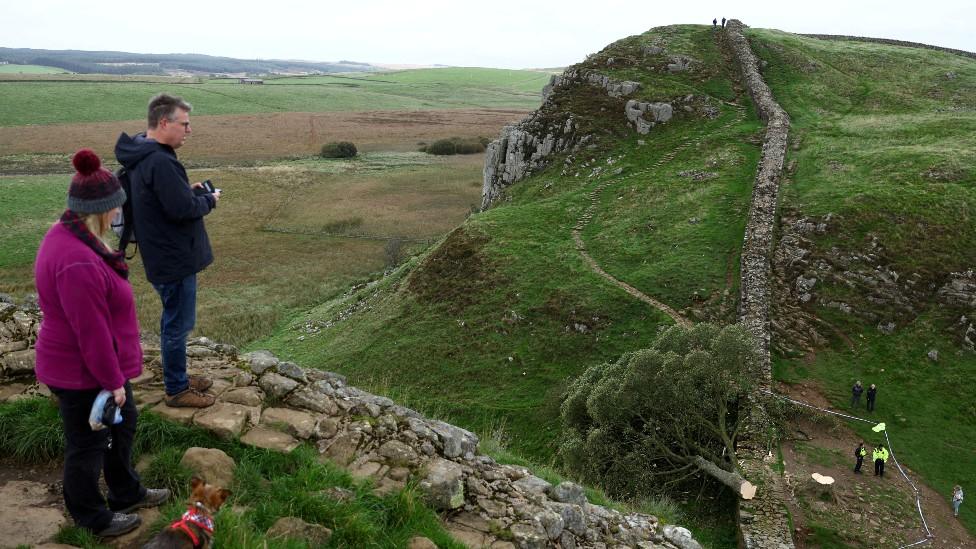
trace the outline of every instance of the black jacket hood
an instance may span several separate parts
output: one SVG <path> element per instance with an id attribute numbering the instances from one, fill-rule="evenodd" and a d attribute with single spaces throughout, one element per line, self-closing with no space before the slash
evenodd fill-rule
<path id="1" fill-rule="evenodd" d="M 150 155 L 157 152 L 165 152 L 171 155 L 175 156 L 175 150 L 168 146 L 146 137 L 145 133 L 140 133 L 130 136 L 124 132 L 120 134 L 115 147 L 115 155 L 117 159 L 127 170 L 131 170 L 140 162 Z"/>

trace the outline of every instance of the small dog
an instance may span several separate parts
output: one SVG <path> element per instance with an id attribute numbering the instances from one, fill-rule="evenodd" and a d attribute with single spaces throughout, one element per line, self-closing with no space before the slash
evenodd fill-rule
<path id="1" fill-rule="evenodd" d="M 191 493 L 188 510 L 184 513 L 180 519 L 174 522 L 143 546 L 143 549 L 205 549 L 211 546 L 214 528 L 214 521 L 213 516 L 230 495 L 229 491 L 206 483 L 195 476 L 191 481 Z"/>

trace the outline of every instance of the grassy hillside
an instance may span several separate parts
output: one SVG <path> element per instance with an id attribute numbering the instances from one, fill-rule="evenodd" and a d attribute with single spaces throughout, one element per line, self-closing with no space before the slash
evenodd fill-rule
<path id="1" fill-rule="evenodd" d="M 500 433 L 509 446 L 537 460 L 550 460 L 558 430 L 558 404 L 565 382 L 588 366 L 644 345 L 669 319 L 611 286 L 588 270 L 574 247 L 570 232 L 599 184 L 610 180 L 583 235 L 588 250 L 606 271 L 694 319 L 734 319 L 738 254 L 756 160 L 759 125 L 752 113 L 723 104 L 716 120 L 682 115 L 639 139 L 592 90 L 577 89 L 557 102 L 599 136 L 593 152 L 563 161 L 509 189 L 509 200 L 471 218 L 438 246 L 389 278 L 354 290 L 295 318 L 272 338 L 256 343 L 310 365 L 342 371 L 356 383 L 376 388 L 475 429 Z M 845 284 L 843 265 L 818 278 L 812 300 L 801 309 L 832 328 L 813 352 L 795 352 L 775 357 L 777 378 L 814 381 L 841 408 L 855 379 L 881 386 L 876 417 L 887 422 L 901 460 L 940 493 L 965 479 L 976 463 L 971 441 L 976 433 L 976 410 L 970 390 L 976 361 L 951 328 L 966 311 L 940 305 L 936 293 L 952 273 L 976 264 L 974 220 L 976 63 L 938 52 L 861 43 L 826 42 L 769 31 L 749 31 L 774 94 L 793 118 L 794 138 L 781 206 L 784 220 L 826 220 L 826 231 L 812 235 L 811 265 L 845 254 L 856 257 L 845 267 L 858 272 L 860 256 L 877 272 L 896 271 L 910 305 L 871 292 L 870 282 Z M 743 103 L 707 28 L 671 27 L 619 41 L 580 65 L 615 78 L 641 81 L 644 101 L 693 94 Z M 644 52 L 650 44 L 701 61 L 690 73 L 660 71 Z M 883 335 L 877 325 L 894 321 L 894 335 Z M 660 168 L 650 169 L 673 150 L 678 153 Z M 867 314 L 846 314 L 837 302 Z M 933 348 L 939 351 L 938 363 L 925 356 Z"/>
<path id="2" fill-rule="evenodd" d="M 775 96 L 792 117 L 795 146 L 788 161 L 797 162 L 792 182 L 784 187 L 781 202 L 782 215 L 822 220 L 830 213 L 826 232 L 807 235 L 812 242 L 807 276 L 817 276 L 813 299 L 803 309 L 838 328 L 832 345 L 801 357 L 781 357 L 777 365 L 777 376 L 785 380 L 815 379 L 837 407 L 848 407 L 850 386 L 856 379 L 879 385 L 878 404 L 874 417 L 886 422 L 900 459 L 948 499 L 952 485 L 972 480 L 976 462 L 976 393 L 969 389 L 976 380 L 976 356 L 962 348 L 958 325 L 960 317 L 973 312 L 941 303 L 936 294 L 953 273 L 976 266 L 976 63 L 972 59 L 921 49 L 808 39 L 773 31 L 751 30 L 754 49 L 768 64 L 763 72 Z M 888 268 L 899 276 L 886 294 L 867 283 L 844 283 L 843 268 L 856 273 Z M 976 513 L 960 515 L 971 532 L 976 530 Z M 874 255 L 837 266 L 837 256 Z M 891 321 L 896 327 L 891 335 L 882 334 L 877 325 Z M 898 305 L 892 295 L 903 295 L 910 307 Z M 837 267 L 817 270 L 818 260 Z M 931 350 L 939 351 L 937 362 L 926 356 Z M 851 314 L 837 307 L 838 302 L 848 304 Z M 858 430 L 870 442 L 876 434 Z"/>
<path id="3" fill-rule="evenodd" d="M 760 127 L 749 110 L 740 111 L 713 98 L 717 89 L 725 99 L 735 99 L 731 78 L 708 28 L 690 26 L 664 29 L 619 41 L 580 65 L 621 80 L 638 75 L 645 85 L 637 95 L 646 100 L 711 94 L 718 111 L 713 119 L 683 112 L 643 137 L 626 126 L 622 100 L 606 102 L 607 113 L 592 109 L 592 102 L 605 102 L 605 92 L 589 85 L 571 89 L 559 102 L 596 135 L 597 146 L 573 159 L 563 175 L 561 157 L 549 169 L 510 188 L 513 199 L 472 217 L 435 248 L 390 277 L 299 315 L 273 338 L 257 343 L 306 364 L 341 371 L 354 383 L 377 388 L 474 429 L 501 432 L 509 446 L 538 460 L 549 461 L 559 429 L 556 415 L 565 382 L 588 366 L 647 344 L 670 319 L 592 273 L 576 249 L 571 232 L 598 184 L 608 181 L 595 216 L 583 236 L 593 256 L 613 275 L 689 314 L 697 307 L 703 316 L 720 315 L 722 295 L 733 286 L 751 179 L 759 153 L 754 137 Z M 644 59 L 643 48 L 654 43 L 701 61 L 693 72 L 673 75 L 663 70 L 664 55 L 622 65 L 619 59 Z M 679 273 L 667 267 L 688 255 L 696 259 Z M 649 168 L 675 150 L 678 154 L 659 171 Z M 699 182 L 687 173 L 695 170 L 711 174 Z M 594 166 L 606 168 L 594 176 Z M 608 68 L 608 58 L 619 60 Z"/>
<path id="4" fill-rule="evenodd" d="M 389 110 L 419 110 L 474 107 L 535 108 L 539 103 L 539 92 L 550 76 L 546 73 L 497 69 L 458 68 L 454 69 L 423 69 L 350 78 L 322 77 L 271 79 L 264 85 L 242 85 L 233 80 L 193 83 L 175 79 L 168 84 L 108 77 L 102 83 L 90 74 L 84 80 L 74 79 L 31 81 L 0 79 L 0 93 L 5 99 L 0 105 L 0 126 L 111 121 L 139 118 L 149 97 L 162 91 L 184 96 L 198 111 L 213 115 L 283 112 L 321 112 Z"/>

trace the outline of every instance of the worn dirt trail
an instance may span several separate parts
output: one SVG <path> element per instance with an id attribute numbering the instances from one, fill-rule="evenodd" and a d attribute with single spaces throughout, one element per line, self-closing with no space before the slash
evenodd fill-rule
<path id="1" fill-rule="evenodd" d="M 692 323 L 672 307 L 650 296 L 638 289 L 606 272 L 592 256 L 588 251 L 581 233 L 592 220 L 599 206 L 602 193 L 608 186 L 623 179 L 630 180 L 644 176 L 658 169 L 674 159 L 677 154 L 690 147 L 697 147 L 701 143 L 703 136 L 696 139 L 689 137 L 684 140 L 675 148 L 663 156 L 651 166 L 622 178 L 609 178 L 599 184 L 589 195 L 589 205 L 580 216 L 572 231 L 572 236 L 577 250 L 591 270 L 614 285 L 622 289 L 630 295 L 636 298 L 666 314 L 682 327 L 690 328 Z M 736 112 L 736 116 L 717 131 L 723 131 L 738 123 L 743 119 L 745 111 L 743 107 L 733 106 Z"/>

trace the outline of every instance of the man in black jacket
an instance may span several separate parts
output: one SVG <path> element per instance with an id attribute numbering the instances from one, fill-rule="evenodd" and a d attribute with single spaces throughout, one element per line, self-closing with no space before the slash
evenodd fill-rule
<path id="1" fill-rule="evenodd" d="M 212 385 L 212 381 L 202 377 L 186 375 L 186 339 L 195 324 L 196 294 L 196 275 L 214 261 L 203 218 L 215 208 L 220 197 L 219 191 L 211 193 L 201 192 L 202 183 L 190 183 L 185 169 L 178 159 L 175 150 L 182 146 L 191 132 L 189 117 L 192 106 L 180 98 L 160 93 L 151 99 L 148 108 L 148 130 L 132 137 L 124 133 L 118 139 L 115 150 L 116 157 L 130 174 L 135 235 L 148 279 L 160 296 L 163 308 L 160 326 L 161 349 L 167 405 L 175 407 L 205 407 L 213 404 L 214 397 L 204 392 Z"/>

